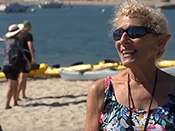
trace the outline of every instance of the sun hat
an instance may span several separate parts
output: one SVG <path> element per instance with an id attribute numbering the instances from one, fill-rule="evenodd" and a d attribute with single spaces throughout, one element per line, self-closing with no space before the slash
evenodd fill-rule
<path id="1" fill-rule="evenodd" d="M 8 29 L 9 33 L 8 31 L 5 35 L 6 39 L 7 38 L 13 37 L 14 36 L 19 33 L 19 32 L 23 30 L 24 26 L 24 24 L 13 24 L 9 26 Z"/>
<path id="2" fill-rule="evenodd" d="M 23 22 L 24 26 L 25 27 L 31 27 L 31 23 L 27 20 L 26 20 Z"/>

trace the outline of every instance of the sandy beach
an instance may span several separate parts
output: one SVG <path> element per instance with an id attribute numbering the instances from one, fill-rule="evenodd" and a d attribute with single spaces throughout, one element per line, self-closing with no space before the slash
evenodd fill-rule
<path id="1" fill-rule="evenodd" d="M 6 110 L 4 109 L 6 100 L 6 95 L 8 87 L 6 79 L 1 79 L 0 82 L 1 95 L 0 102 L 0 122 L 2 127 L 4 131 L 83 131 L 86 114 L 86 102 L 88 91 L 89 86 L 91 85 L 93 81 L 66 81 L 61 78 L 53 78 L 28 78 L 27 93 L 28 99 L 22 99 L 19 103 L 20 106 L 12 107 L 12 109 Z M 13 105 L 13 100 L 10 104 Z"/>
<path id="2" fill-rule="evenodd" d="M 2 127 L 3 131 L 83 131 L 86 114 L 86 102 L 87 98 L 88 90 L 93 81 L 66 81 L 61 78 L 57 77 L 38 77 L 36 78 L 28 78 L 27 92 L 26 92 L 28 99 L 23 99 L 19 102 L 19 106 L 13 106 L 13 98 L 11 102 L 12 108 L 13 109 L 5 110 L 6 97 L 8 86 L 6 79 L 0 79 L 0 89 L 1 93 L 0 102 L 0 123 Z M 70 0 L 71 4 L 76 4 L 74 5 L 83 4 L 100 4 L 106 4 L 104 5 L 112 4 L 112 5 L 117 3 L 113 0 L 99 1 L 91 1 L 89 0 L 85 1 L 81 0 L 79 1 L 74 0 Z M 161 4 L 160 0 L 145 0 L 151 4 Z M 70 1 L 62 0 L 63 2 L 67 3 Z M 9 0 L 8 2 L 14 1 L 13 0 Z M 122 0 L 118 0 L 117 2 L 123 1 Z M 30 1 L 25 3 L 30 4 Z M 171 1 L 170 3 L 175 3 L 175 2 Z M 7 3 L 6 0 L 3 1 Z M 23 1 L 19 0 L 17 1 Z"/>

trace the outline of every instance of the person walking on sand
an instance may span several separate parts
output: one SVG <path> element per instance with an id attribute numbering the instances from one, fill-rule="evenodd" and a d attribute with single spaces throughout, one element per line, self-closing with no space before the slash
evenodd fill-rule
<path id="1" fill-rule="evenodd" d="M 35 62 L 35 52 L 33 42 L 33 37 L 31 33 L 29 32 L 32 30 L 32 26 L 30 22 L 26 20 L 22 23 L 24 24 L 24 28 L 22 32 L 22 36 L 21 34 L 20 38 L 22 42 L 22 46 L 24 50 L 25 54 L 31 63 L 32 64 L 36 63 Z M 20 93 L 22 90 L 22 98 L 26 99 L 27 98 L 26 95 L 27 80 L 27 76 L 30 70 L 31 69 L 28 69 L 24 68 L 20 74 L 19 80 L 18 93 L 18 98 L 20 101 Z"/>
<path id="2" fill-rule="evenodd" d="M 156 131 L 175 131 L 175 77 L 159 69 L 156 65 L 157 60 L 161 58 L 165 51 L 166 46 L 171 36 L 168 29 L 167 21 L 161 11 L 150 7 L 136 0 L 129 0 L 123 3 L 119 9 L 115 12 L 115 16 L 112 22 L 113 26 L 113 38 L 115 42 L 115 46 L 122 62 L 126 69 L 118 73 L 113 76 L 98 80 L 91 85 L 88 92 L 86 114 L 85 131 Z"/>
<path id="3" fill-rule="evenodd" d="M 3 130 L 1 126 L 0 124 L 0 131 L 4 131 Z"/>
<path id="4" fill-rule="evenodd" d="M 18 106 L 17 98 L 17 94 L 18 78 L 19 71 L 11 65 L 10 60 L 11 57 L 10 56 L 11 49 L 13 46 L 17 46 L 25 61 L 26 65 L 20 65 L 18 66 L 24 66 L 19 68 L 21 68 L 21 69 L 25 67 L 26 66 L 29 68 L 31 67 L 29 60 L 27 58 L 24 53 L 22 48 L 20 39 L 19 38 L 21 34 L 21 32 L 24 27 L 24 25 L 22 24 L 13 24 L 8 27 L 8 30 L 10 30 L 6 33 L 4 37 L 6 41 L 5 40 L 4 56 L 3 67 L 3 71 L 8 81 L 8 86 L 9 88 L 7 94 L 7 99 L 5 109 L 9 109 L 11 108 L 10 103 L 12 96 L 14 100 L 14 106 Z"/>

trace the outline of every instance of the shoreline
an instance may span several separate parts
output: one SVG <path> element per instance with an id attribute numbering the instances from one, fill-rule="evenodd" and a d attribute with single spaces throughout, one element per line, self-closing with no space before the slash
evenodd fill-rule
<path id="1" fill-rule="evenodd" d="M 68 4 L 75 5 L 114 5 L 118 4 L 123 3 L 123 0 L 54 0 L 57 1 L 63 2 L 63 4 L 68 5 Z M 10 3 L 17 2 L 19 3 L 28 5 L 31 4 L 37 5 L 39 2 L 32 0 L 1 0 L 0 4 L 1 3 L 7 4 Z M 162 5 L 171 4 L 175 4 L 175 1 L 172 1 L 172 0 L 169 2 L 163 2 L 166 0 L 143 0 L 143 3 L 150 5 Z"/>

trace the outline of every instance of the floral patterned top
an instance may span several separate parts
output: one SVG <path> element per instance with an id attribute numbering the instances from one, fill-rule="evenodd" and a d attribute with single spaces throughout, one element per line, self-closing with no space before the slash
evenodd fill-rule
<path id="1" fill-rule="evenodd" d="M 104 106 L 102 111 L 100 115 L 101 130 L 104 131 L 129 131 L 130 129 L 130 118 L 129 120 L 130 109 L 127 107 L 117 102 L 114 92 L 112 84 L 111 85 L 112 81 L 111 77 L 107 77 L 105 80 L 105 91 Z M 175 131 L 175 89 L 173 93 L 169 95 L 170 99 L 169 103 L 163 106 L 154 109 L 150 111 L 150 114 L 148 123 L 147 127 L 147 131 Z M 132 118 L 131 116 L 132 122 L 131 121 L 132 125 L 134 131 L 139 131 L 144 130 L 144 126 L 146 121 L 147 115 L 147 111 L 138 109 L 133 109 L 132 112 Z"/>

